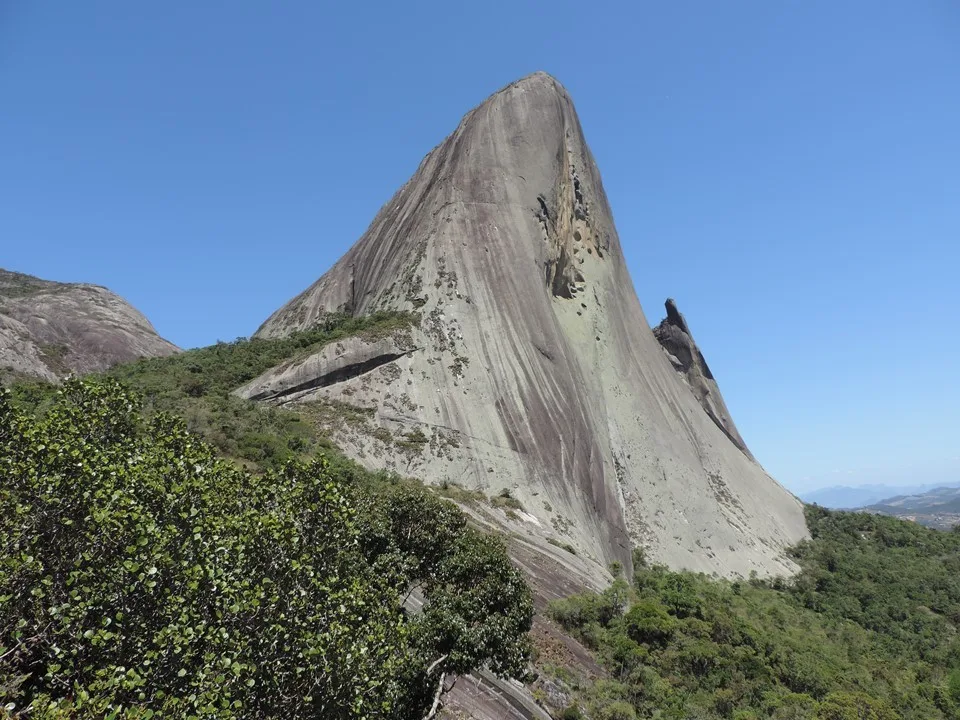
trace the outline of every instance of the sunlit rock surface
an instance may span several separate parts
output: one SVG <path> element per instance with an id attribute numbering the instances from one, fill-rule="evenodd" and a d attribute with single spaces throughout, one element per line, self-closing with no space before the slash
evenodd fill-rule
<path id="1" fill-rule="evenodd" d="M 311 327 L 328 312 L 363 314 L 386 309 L 420 312 L 420 326 L 385 340 L 349 339 L 263 374 L 238 393 L 273 403 L 314 403 L 330 418 L 350 407 L 352 415 L 338 426 L 336 438 L 346 451 L 370 468 L 392 468 L 434 484 L 455 484 L 493 496 L 508 491 L 515 508 L 493 509 L 516 533 L 553 541 L 539 545 L 543 553 L 562 557 L 564 544 L 601 569 L 616 559 L 630 569 L 632 547 L 641 546 L 653 562 L 728 576 L 785 574 L 795 569 L 782 551 L 807 535 L 800 503 L 755 463 L 728 414 L 716 384 L 685 326 L 673 324 L 660 335 L 677 332 L 676 344 L 658 342 L 644 315 L 630 278 L 601 181 L 568 93 L 551 77 L 540 72 L 508 86 L 471 111 L 381 211 L 350 251 L 313 285 L 274 313 L 256 333 L 271 338 Z M 676 356 L 680 345 L 696 353 L 693 365 Z"/>

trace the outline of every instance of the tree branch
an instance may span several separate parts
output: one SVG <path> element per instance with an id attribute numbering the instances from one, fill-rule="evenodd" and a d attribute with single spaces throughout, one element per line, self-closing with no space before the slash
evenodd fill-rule
<path id="1" fill-rule="evenodd" d="M 441 673 L 439 681 L 436 689 L 432 706 L 430 711 L 422 720 L 434 720 L 440 708 L 440 704 L 441 698 L 444 693 L 444 684 L 446 673 Z"/>
<path id="2" fill-rule="evenodd" d="M 431 675 L 438 665 L 448 658 L 448 654 L 444 654 L 433 662 L 428 668 L 426 672 L 427 676 Z"/>

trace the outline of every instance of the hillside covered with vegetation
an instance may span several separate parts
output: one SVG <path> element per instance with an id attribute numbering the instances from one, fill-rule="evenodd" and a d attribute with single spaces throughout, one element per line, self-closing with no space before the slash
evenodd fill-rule
<path id="1" fill-rule="evenodd" d="M 892 518 L 859 513 L 830 512 L 814 506 L 806 511 L 812 539 L 792 551 L 802 570 L 793 580 L 731 582 L 644 565 L 640 559 L 632 584 L 620 579 L 602 594 L 587 593 L 554 603 L 549 611 L 554 619 L 595 651 L 610 673 L 611 679 L 593 683 L 567 678 L 579 696 L 563 716 L 626 720 L 637 717 L 690 718 L 872 720 L 960 718 L 960 534 L 939 532 Z"/>
<path id="2" fill-rule="evenodd" d="M 63 386 L 20 382 L 0 404 L 0 703 L 34 708 L 28 717 L 205 717 L 414 718 L 431 713 L 437 689 L 471 668 L 485 664 L 504 673 L 523 674 L 531 609 L 529 592 L 498 541 L 469 529 L 461 513 L 414 482 L 367 472 L 336 452 L 324 428 L 362 410 L 334 407 L 287 410 L 243 401 L 230 392 L 274 365 L 358 332 L 373 337 L 404 331 L 418 320 L 410 315 L 383 314 L 364 318 L 331 317 L 316 330 L 277 340 L 241 340 L 120 366 L 99 377 Z M 811 539 L 791 551 L 802 571 L 791 580 L 734 582 L 647 566 L 638 550 L 635 578 L 618 580 L 604 593 L 586 593 L 552 604 L 548 615 L 595 654 L 606 675 L 583 677 L 535 647 L 534 669 L 558 691 L 540 701 L 567 720 L 687 719 L 939 720 L 960 717 L 960 537 L 887 517 L 807 508 Z M 427 613 L 411 614 L 403 605 L 413 587 L 427 599 Z"/>
<path id="3" fill-rule="evenodd" d="M 239 339 L 190 350 L 169 357 L 147 358 L 111 369 L 106 375 L 137 391 L 144 400 L 144 412 L 149 416 L 163 411 L 183 418 L 188 429 L 204 438 L 222 455 L 254 469 L 276 468 L 288 460 L 310 458 L 319 448 L 332 449 L 322 430 L 308 415 L 249 402 L 232 395 L 232 391 L 279 363 L 307 355 L 343 338 L 358 335 L 371 339 L 403 332 L 419 320 L 416 316 L 403 313 L 379 313 L 356 318 L 340 315 L 329 315 L 313 329 L 277 339 Z M 20 406 L 30 409 L 42 409 L 51 402 L 56 392 L 55 386 L 38 382 L 25 382 L 12 386 L 13 398 Z M 352 408 L 334 408 L 342 414 L 358 411 Z"/>

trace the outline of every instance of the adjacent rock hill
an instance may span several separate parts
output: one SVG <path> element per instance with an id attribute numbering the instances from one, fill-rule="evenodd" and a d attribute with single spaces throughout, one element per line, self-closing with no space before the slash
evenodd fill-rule
<path id="1" fill-rule="evenodd" d="M 807 535 L 800 502 L 767 475 L 751 457 L 728 415 L 716 384 L 679 313 L 654 336 L 634 292 L 600 177 L 569 96 L 554 78 L 540 72 L 506 87 L 464 117 L 458 129 L 424 159 L 417 171 L 380 212 L 353 248 L 312 286 L 274 313 L 256 333 L 271 338 L 312 327 L 326 313 L 364 314 L 379 310 L 418 311 L 420 326 L 387 338 L 353 338 L 270 371 L 238 391 L 243 396 L 278 403 L 305 402 L 358 419 L 342 425 L 336 440 L 367 466 L 391 468 L 437 483 L 457 484 L 502 498 L 514 532 L 548 539 L 604 564 L 617 560 L 629 566 L 632 546 L 642 546 L 652 561 L 724 575 L 786 573 L 794 568 L 782 551 Z"/>
<path id="2" fill-rule="evenodd" d="M 178 352 L 178 348 L 159 336 L 146 318 L 120 297 L 105 288 L 87 284 L 61 283 L 0 269 L 0 379 L 27 376 L 53 381 L 70 373 L 81 374 L 104 370 L 117 363 L 129 361 L 144 356 L 161 356 Z"/>

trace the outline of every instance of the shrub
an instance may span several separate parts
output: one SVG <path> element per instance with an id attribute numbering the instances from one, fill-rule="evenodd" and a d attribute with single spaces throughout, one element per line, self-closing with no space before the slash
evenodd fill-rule
<path id="1" fill-rule="evenodd" d="M 598 717 L 601 720 L 635 720 L 636 716 L 635 710 L 628 702 L 622 701 L 616 701 L 600 710 Z"/>
<path id="2" fill-rule="evenodd" d="M 898 720 L 898 715 L 885 703 L 861 693 L 836 692 L 831 694 L 820 704 L 816 716 L 817 720 Z"/>
<path id="3" fill-rule="evenodd" d="M 502 488 L 496 496 L 491 497 L 490 502 L 493 507 L 506 508 L 509 510 L 523 510 L 522 504 L 513 496 L 512 491 L 508 488 Z"/>
<path id="4" fill-rule="evenodd" d="M 948 692 L 950 697 L 954 704 L 960 705 L 960 668 L 950 673 L 948 680 Z"/>
<path id="5" fill-rule="evenodd" d="M 613 620 L 621 616 L 627 600 L 627 594 L 629 587 L 625 581 L 618 579 L 606 590 L 600 594 L 586 593 L 550 603 L 548 611 L 555 620 L 568 629 L 583 628 L 592 624 L 607 625 Z"/>

